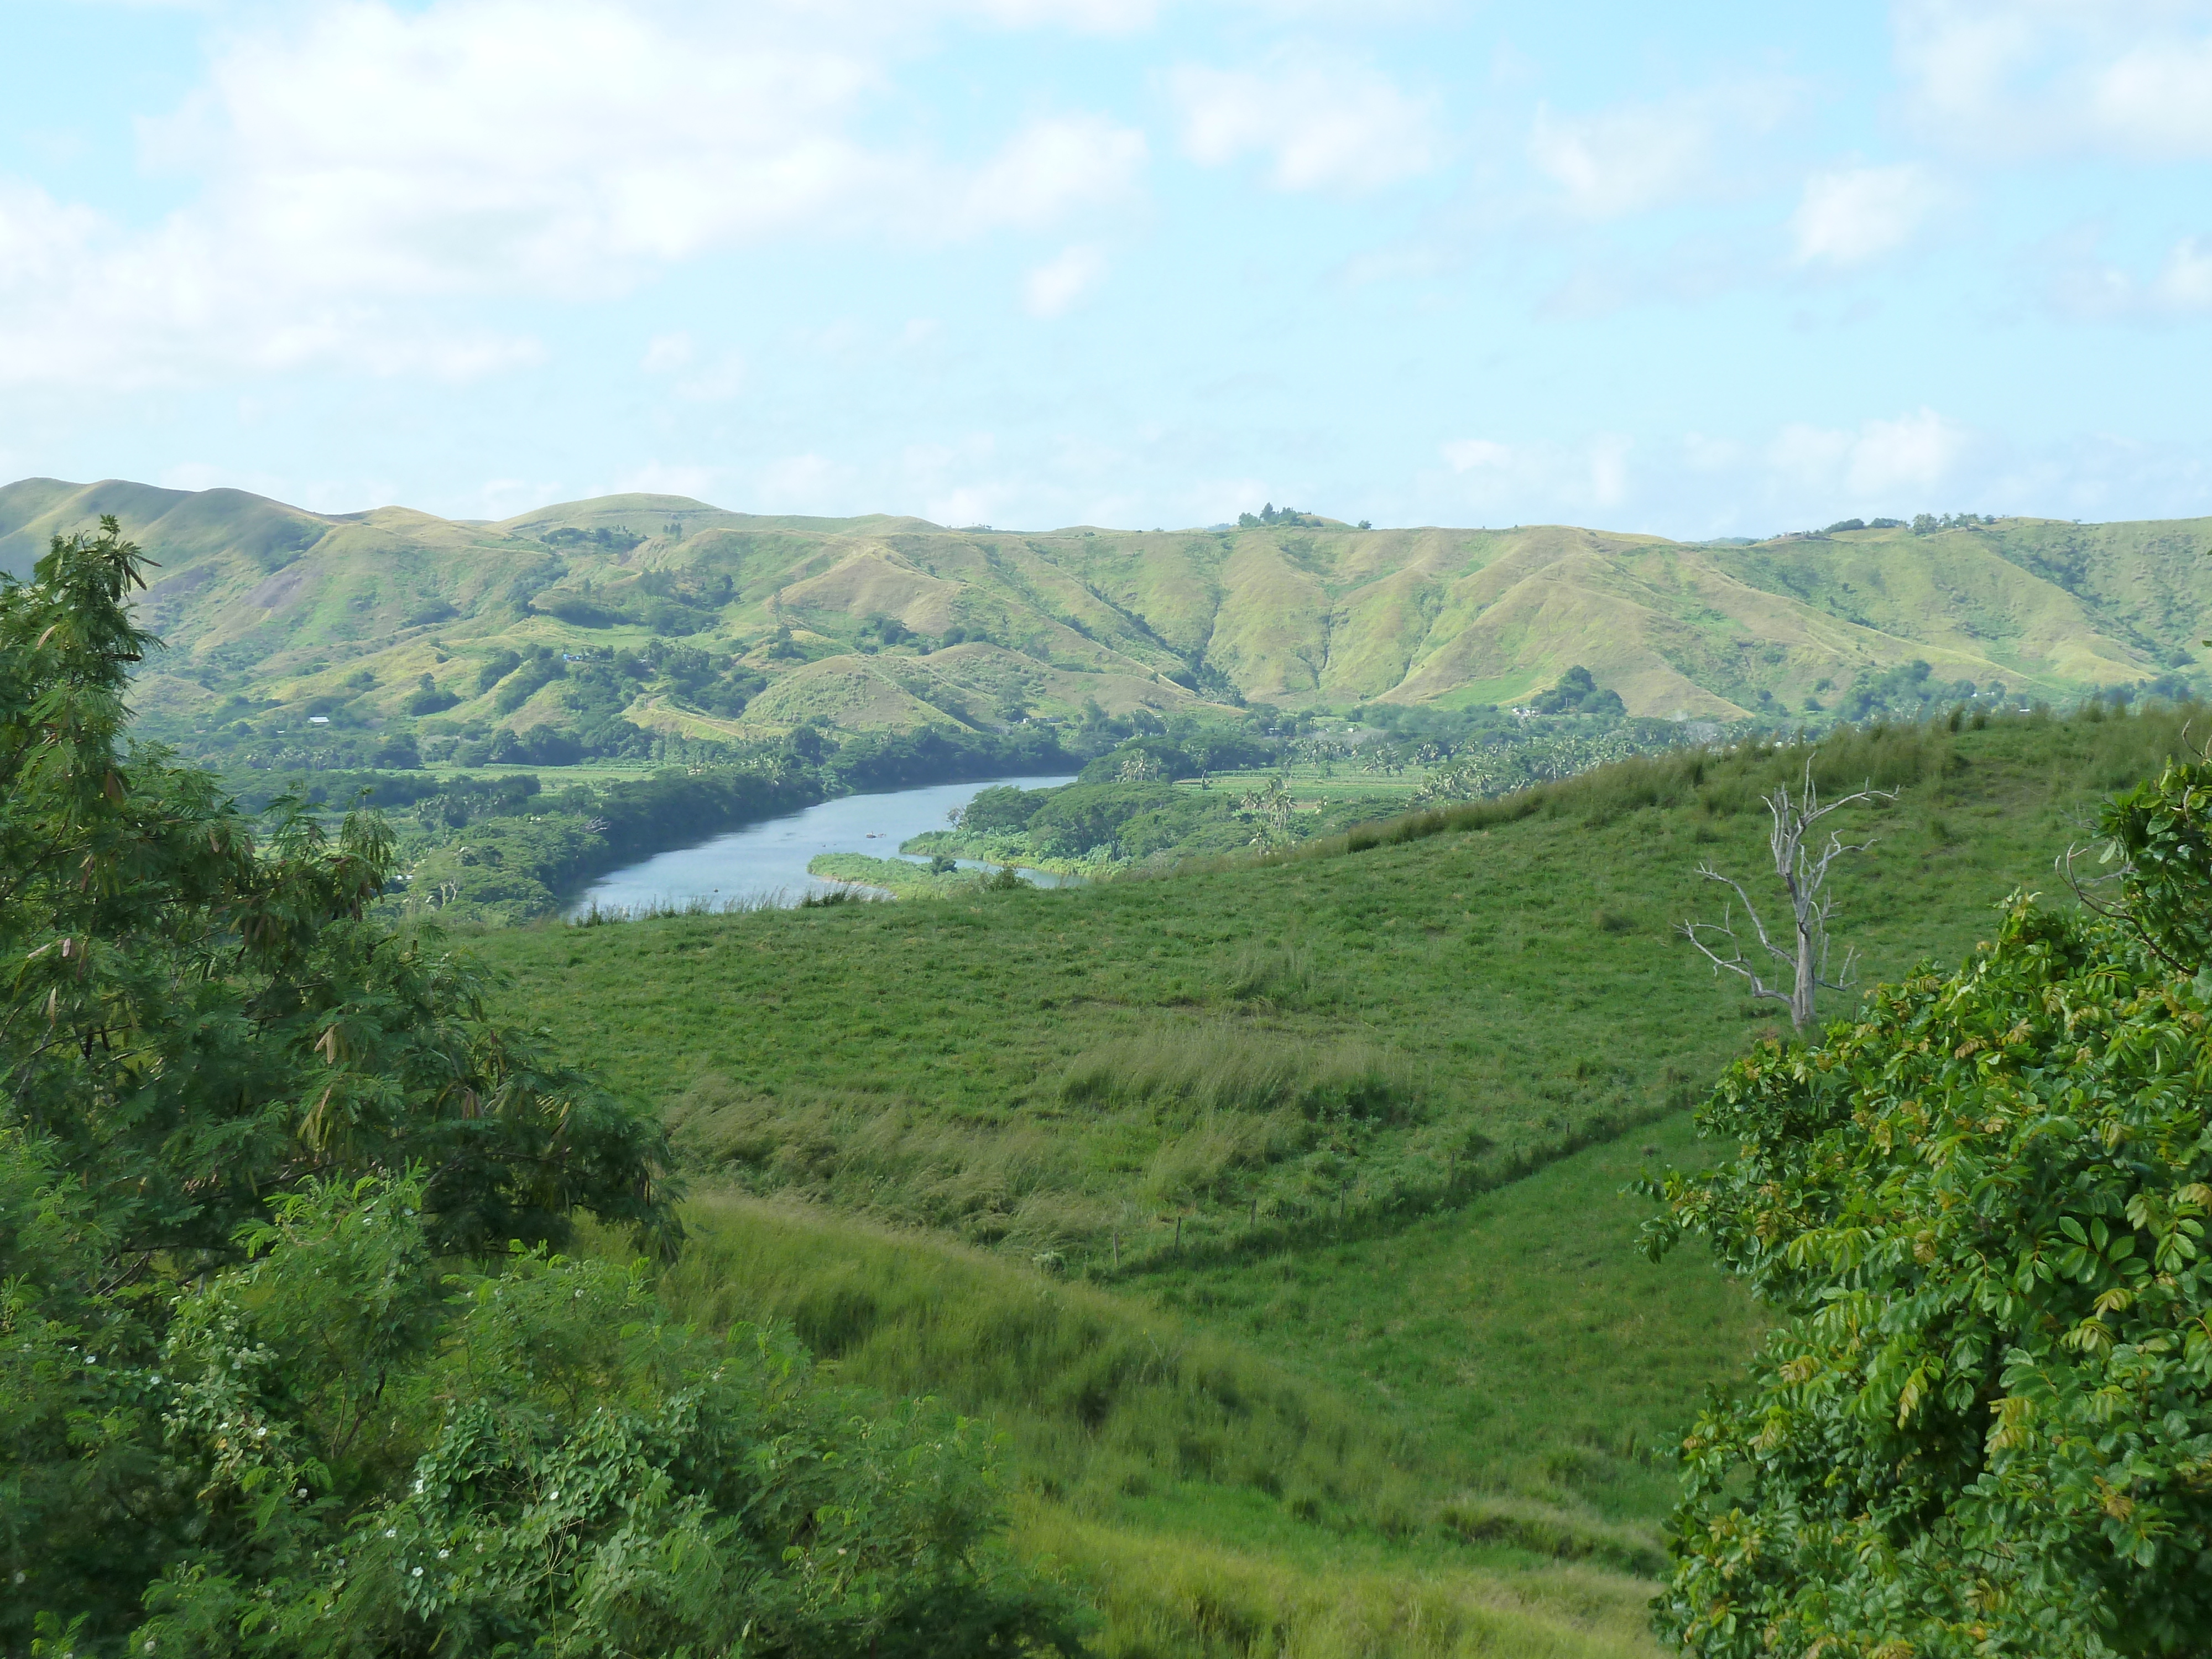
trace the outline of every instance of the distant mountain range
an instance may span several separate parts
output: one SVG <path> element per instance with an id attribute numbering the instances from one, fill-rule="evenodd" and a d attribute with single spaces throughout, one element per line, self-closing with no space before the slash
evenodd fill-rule
<path id="1" fill-rule="evenodd" d="M 1179 532 L 953 530 L 914 518 L 752 516 L 667 495 L 621 495 L 550 507 L 495 523 L 446 520 L 398 507 L 331 516 L 239 492 L 28 479 L 0 489 L 0 568 L 24 574 L 53 534 L 89 530 L 107 513 L 160 563 L 142 611 L 170 646 L 140 681 L 141 706 L 172 724 L 343 708 L 356 720 L 406 722 L 429 708 L 442 731 L 523 730 L 567 718 L 577 691 L 557 678 L 498 689 L 509 656 L 590 659 L 680 647 L 707 654 L 698 673 L 621 682 L 630 725 L 696 737 L 775 736 L 805 720 L 853 731 L 995 726 L 1023 715 L 1267 702 L 1287 710 L 1515 702 L 1582 665 L 1638 715 L 1729 719 L 1832 710 L 1850 689 L 1926 662 L 1931 684 L 2062 700 L 2102 688 L 2199 684 L 2200 640 L 2212 619 L 2212 520 L 2090 525 L 2020 518 L 1920 533 L 1900 526 L 1707 545 L 1568 526 L 1359 530 L 1329 520 Z M 691 696 L 709 668 L 720 690 Z"/>

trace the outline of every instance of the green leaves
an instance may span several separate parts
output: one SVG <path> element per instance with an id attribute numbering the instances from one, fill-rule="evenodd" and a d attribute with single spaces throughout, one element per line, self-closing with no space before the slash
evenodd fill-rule
<path id="1" fill-rule="evenodd" d="M 1784 1651 L 2082 1654 L 2186 1652 L 2211 1622 L 2212 1358 L 2200 1241 L 2212 1186 L 2212 1120 L 2200 1081 L 2212 1056 L 2205 999 L 2157 953 L 2188 933 L 2169 920 L 2151 951 L 2131 922 L 2060 916 L 2015 896 L 1992 943 L 1956 975 L 1923 974 L 1870 996 L 1861 1022 L 1798 1054 L 1771 1045 L 1730 1070 L 1701 1113 L 1704 1130 L 1737 1151 L 1714 1170 L 1668 1178 L 1653 1248 L 1696 1232 L 1782 1316 L 1744 1389 L 1712 1405 L 1687 1437 L 1686 1495 L 1674 1519 L 1675 1571 L 1658 1613 L 1662 1632 L 1692 1652 L 1731 1656 Z"/>
<path id="2" fill-rule="evenodd" d="M 551 1255 L 580 1208 L 672 1252 L 680 1237 L 660 1178 L 661 1130 L 486 1010 L 487 977 L 431 931 L 390 929 L 373 909 L 392 880 L 393 839 L 380 818 L 354 814 L 335 828 L 290 799 L 250 823 L 202 775 L 124 742 L 127 669 L 151 644 L 123 605 L 143 562 L 108 520 L 98 539 L 58 540 L 29 587 L 0 580 L 0 1651 L 223 1655 L 775 1652 L 796 1656 L 1072 1650 L 1064 1599 L 993 1552 L 996 1494 L 978 1431 L 921 1406 L 901 1413 L 821 1387 L 787 1342 L 748 1328 L 710 1338 L 667 1321 L 646 1268 Z"/>
<path id="3" fill-rule="evenodd" d="M 394 842 L 380 818 L 356 813 L 334 830 L 295 799 L 279 799 L 258 826 L 219 797 L 208 775 L 170 765 L 162 751 L 124 748 L 127 668 L 152 645 L 122 606 L 143 562 L 109 524 L 99 539 L 58 539 L 31 586 L 0 586 L 0 1071 L 14 1121 L 57 1142 L 64 1164 L 84 1179 L 119 1252 L 225 1259 L 236 1227 L 302 1182 L 422 1166 L 441 1241 L 473 1246 L 558 1236 L 572 1207 L 665 1231 L 667 1204 L 654 1185 L 660 1134 L 579 1073 L 550 1061 L 538 1041 L 486 1018 L 483 976 L 426 930 L 398 935 L 368 912 L 391 884 Z"/>
<path id="4" fill-rule="evenodd" d="M 972 1652 L 1074 1650 L 1071 1607 L 1054 1586 L 1016 1571 L 993 1544 L 997 1486 L 978 1426 L 921 1403 L 889 1414 L 861 1397 L 823 1388 L 788 1339 L 746 1326 L 714 1339 L 668 1322 L 641 1269 L 517 1249 L 498 1272 L 439 1275 L 427 1252 L 413 1185 L 312 1188 L 255 1237 L 257 1257 L 187 1299 L 163 1358 L 176 1402 L 165 1419 L 171 1455 L 197 1472 L 210 1527 L 153 1589 L 150 1619 L 128 1644 L 273 1655 L 418 1651 L 486 1656 L 533 1645 L 567 1653 L 769 1651 L 793 1655 L 937 1654 L 948 1628 L 972 1632 Z"/>

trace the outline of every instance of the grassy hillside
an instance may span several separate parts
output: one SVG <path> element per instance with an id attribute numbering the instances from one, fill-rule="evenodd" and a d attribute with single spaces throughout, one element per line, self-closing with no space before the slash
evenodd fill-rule
<path id="1" fill-rule="evenodd" d="M 2212 521 L 2083 526 L 2022 519 L 1919 533 L 1899 527 L 1712 547 L 1564 526 L 1359 531 L 1321 521 L 1207 532 L 951 531 L 910 518 L 810 519 L 734 514 L 680 497 L 629 495 L 549 507 L 495 524 L 455 523 L 397 507 L 325 516 L 244 494 L 29 479 L 0 489 L 0 568 L 22 571 L 52 533 L 83 529 L 110 511 L 162 564 L 144 609 L 173 644 L 140 683 L 145 712 L 179 732 L 228 732 L 270 752 L 330 741 L 348 726 L 456 743 L 605 722 L 693 739 L 777 736 L 804 720 L 856 731 L 998 726 L 1023 717 L 1198 710 L 1243 701 L 1342 713 L 1364 705 L 1452 707 L 1522 700 L 1581 663 L 1638 715 L 1820 720 L 1866 686 L 1912 665 L 1947 696 L 2059 700 L 2195 671 L 2197 623 L 2212 592 L 2203 557 Z M 516 679 L 534 651 L 631 668 Z"/>
<path id="2" fill-rule="evenodd" d="M 1698 1389 L 1741 1357 L 1756 1324 L 1738 1291 L 1692 1259 L 1646 1265 L 1628 1247 L 1642 1206 L 1620 1194 L 1623 1169 L 1603 1152 L 1584 1154 L 1476 1205 L 1474 1243 L 1513 1266 L 1521 1303 L 1486 1301 L 1474 1322 L 1472 1381 L 1492 1401 L 1526 1389 L 1513 1427 L 1528 1435 L 1509 1467 L 1490 1455 L 1498 1425 L 1408 1408 L 1381 1377 L 1321 1367 L 1164 1302 L 1072 1284 L 959 1246 L 757 1200 L 704 1195 L 687 1213 L 695 1237 L 664 1286 L 690 1316 L 712 1322 L 769 1314 L 787 1321 L 847 1379 L 895 1393 L 929 1392 L 1005 1427 L 1018 1490 L 1016 1546 L 1060 1561 L 1104 1612 L 1103 1655 L 1630 1655 L 1653 1651 L 1642 1626 L 1648 1574 L 1660 1556 L 1652 1522 L 1667 1480 L 1654 1454 Z M 1312 1263 L 1345 1305 L 1372 1304 L 1408 1258 L 1401 1241 L 1349 1241 Z M 1607 1391 L 1592 1417 L 1576 1397 L 1546 1418 L 1540 1352 Z M 1467 1269 L 1456 1214 L 1422 1225 L 1414 1256 Z M 1630 1340 L 1658 1328 L 1698 1340 L 1662 1364 L 1659 1388 Z M 1605 1463 L 1612 1504 L 1591 1504 L 1558 1476 Z M 1671 1154 L 1686 1139 L 1679 1117 L 1658 1132 Z M 1484 1366 L 1480 1351 L 1502 1337 L 1504 1364 Z M 1563 1269 L 1577 1294 L 1561 1300 Z"/>
<path id="3" fill-rule="evenodd" d="M 1671 929 L 1708 902 L 1693 872 L 1704 859 L 1749 873 L 1765 854 L 1759 791 L 1793 762 L 1747 750 L 1639 760 L 1530 795 L 1413 820 L 1441 834 L 1346 854 L 1367 835 L 1309 842 L 1305 858 L 1070 890 L 971 895 L 957 901 L 520 933 L 485 945 L 518 978 L 518 1006 L 552 1024 L 618 1087 L 670 1114 L 696 1164 L 756 1194 L 781 1193 L 1029 1255 L 1054 1250 L 1094 1273 L 1183 1248 L 1260 1252 L 1350 1217 L 1400 1213 L 1464 1194 L 1676 1108 L 1772 1013 L 1711 980 Z M 1828 783 L 1895 782 L 1903 798 L 1866 818 L 1880 844 L 1837 879 L 1843 929 L 1864 947 L 1869 975 L 1898 974 L 1923 952 L 1956 957 L 2006 886 L 2042 878 L 2092 792 L 2132 766 L 2175 728 L 2164 716 L 2106 721 L 1997 720 L 1984 731 L 1912 728 L 1837 743 L 1821 753 Z"/>
<path id="4" fill-rule="evenodd" d="M 485 935 L 480 948 L 514 975 L 513 1004 L 676 1122 L 692 1164 L 694 1241 L 669 1275 L 672 1293 L 708 1321 L 765 1311 L 788 1320 L 848 1377 L 896 1392 L 932 1391 L 1004 1428 L 1020 1494 L 1017 1540 L 1093 1588 L 1110 1655 L 1649 1653 L 1640 1609 L 1673 1480 L 1667 1450 L 1704 1389 L 1729 1377 L 1758 1334 L 1758 1310 L 1692 1255 L 1649 1265 L 1632 1248 L 1645 1206 L 1625 1186 L 1693 1157 L 1685 1103 L 1770 1020 L 1668 940 L 1665 925 L 1698 901 L 1687 873 L 1700 858 L 1750 872 L 1764 844 L 1757 792 L 1802 766 L 1802 753 L 1638 760 L 1507 801 L 1413 817 L 1272 859 L 1093 888 Z M 1879 976 L 1966 951 L 2011 885 L 2041 885 L 2097 799 L 2173 750 L 2195 709 L 2118 719 L 2021 717 L 1836 738 L 1814 757 L 1830 783 L 1893 782 L 1901 799 L 1865 820 L 1883 838 L 1842 889 L 1842 927 Z"/>

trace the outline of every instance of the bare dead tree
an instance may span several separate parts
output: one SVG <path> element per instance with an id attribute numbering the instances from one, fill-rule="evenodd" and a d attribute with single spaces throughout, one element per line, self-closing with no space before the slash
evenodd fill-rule
<path id="1" fill-rule="evenodd" d="M 1899 791 L 1878 791 L 1870 787 L 1825 804 L 1819 800 L 1808 757 L 1801 789 L 1794 797 L 1786 786 L 1763 798 L 1772 819 L 1770 848 L 1791 909 L 1792 928 L 1786 944 L 1771 935 L 1742 884 L 1705 863 L 1698 866 L 1698 876 L 1727 887 L 1735 896 L 1718 923 L 1692 920 L 1679 930 L 1715 967 L 1739 975 L 1748 982 L 1753 1000 L 1771 1000 L 1788 1005 L 1795 1030 L 1802 1033 L 1814 1021 L 1816 990 L 1850 988 L 1856 951 L 1848 946 L 1841 965 L 1831 974 L 1829 924 L 1835 902 L 1825 885 L 1836 859 L 1871 847 L 1872 840 L 1846 843 L 1832 829 L 1818 853 L 1816 827 L 1831 814 L 1856 804 L 1895 800 Z M 1747 954 L 1732 917 L 1736 903 L 1743 908 L 1763 956 Z M 1777 983 L 1770 984 L 1762 971 L 1768 959 L 1782 967 Z"/>

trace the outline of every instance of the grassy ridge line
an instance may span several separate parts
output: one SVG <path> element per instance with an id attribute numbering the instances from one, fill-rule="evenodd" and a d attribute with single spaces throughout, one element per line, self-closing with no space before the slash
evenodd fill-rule
<path id="1" fill-rule="evenodd" d="M 425 672 L 479 714 L 474 671 L 493 649 L 642 644 L 657 632 L 745 654 L 748 667 L 775 679 L 748 719 L 778 728 L 810 712 L 851 724 L 973 724 L 1011 700 L 1073 715 L 1088 692 L 1116 705 L 1196 706 L 1193 685 L 1291 706 L 1516 700 L 1579 659 L 1645 714 L 1783 714 L 1832 701 L 1859 676 L 1924 659 L 1937 675 L 2060 696 L 2186 667 L 2212 580 L 2201 567 L 2202 520 L 2082 527 L 2017 520 L 1927 535 L 1871 530 L 1724 550 L 1553 525 L 1498 531 L 1267 526 L 1227 532 L 993 533 L 948 531 L 915 520 L 775 525 L 673 497 L 623 496 L 568 504 L 494 526 L 465 526 L 392 508 L 338 520 L 227 490 L 190 495 L 113 482 L 88 487 L 32 481 L 0 489 L 0 561 L 23 559 L 53 530 L 80 528 L 112 509 L 165 568 L 144 606 L 180 647 L 146 683 L 150 705 L 226 718 L 222 692 L 249 684 L 289 703 L 341 694 L 364 665 L 375 681 L 372 706 L 397 715 Z M 1739 645 L 1747 635 L 1767 647 L 1748 664 Z M 908 656 L 912 637 L 951 648 Z M 613 543 L 562 533 L 623 532 Z"/>

